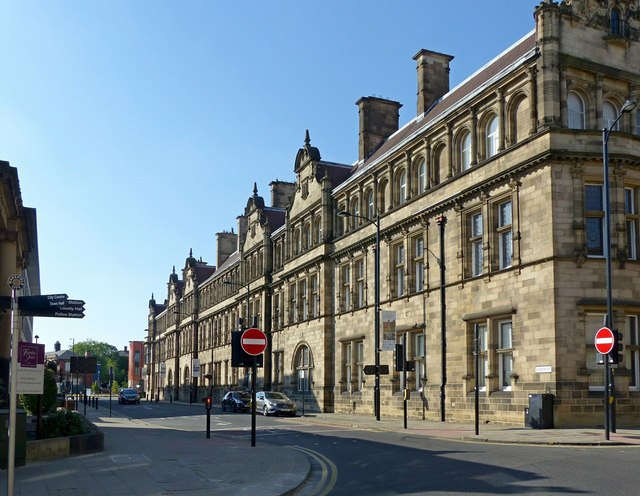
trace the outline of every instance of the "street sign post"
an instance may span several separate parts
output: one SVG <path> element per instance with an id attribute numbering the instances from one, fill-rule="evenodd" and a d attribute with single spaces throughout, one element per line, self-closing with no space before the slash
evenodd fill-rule
<path id="1" fill-rule="evenodd" d="M 243 332 L 241 339 L 241 348 L 248 354 L 254 356 L 262 354 L 266 348 L 267 344 L 267 338 L 262 330 L 255 328 L 250 328 Z"/>
<path id="2" fill-rule="evenodd" d="M 601 327 L 597 332 L 595 336 L 595 346 L 598 353 L 605 355 L 609 354 L 613 349 L 615 340 L 613 331 L 606 327 Z"/>
<path id="3" fill-rule="evenodd" d="M 241 346 L 245 353 L 253 357 L 252 363 L 251 384 L 251 394 L 252 398 L 251 407 L 251 446 L 255 448 L 256 420 L 256 386 L 257 364 L 258 356 L 264 352 L 267 346 L 267 338 L 264 332 L 256 328 L 249 328 L 242 333 L 240 340 Z"/>

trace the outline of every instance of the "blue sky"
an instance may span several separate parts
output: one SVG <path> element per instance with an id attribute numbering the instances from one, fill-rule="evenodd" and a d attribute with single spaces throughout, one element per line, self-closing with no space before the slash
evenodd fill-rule
<path id="1" fill-rule="evenodd" d="M 37 209 L 42 294 L 64 293 L 86 302 L 85 319 L 36 318 L 35 331 L 49 351 L 57 339 L 65 349 L 75 340 L 97 339 L 122 349 L 130 341 L 145 338 L 149 297 L 164 300 L 171 267 L 182 268 L 191 248 L 195 256 L 215 265 L 215 233 L 237 228 L 236 217 L 241 214 L 256 181 L 259 193 L 269 202 L 269 181 L 294 179 L 293 164 L 307 128 L 323 159 L 350 164 L 357 159 L 358 115 L 355 103 L 362 96 L 380 96 L 402 102 L 401 126 L 416 115 L 416 72 L 413 57 L 422 47 L 452 55 L 451 88 L 533 29 L 535 0 L 400 0 L 326 0 L 162 1 L 158 0 L 56 1 L 7 0 L 0 5 L 3 28 L 0 34 L 0 158 L 18 169 L 24 205 Z"/>

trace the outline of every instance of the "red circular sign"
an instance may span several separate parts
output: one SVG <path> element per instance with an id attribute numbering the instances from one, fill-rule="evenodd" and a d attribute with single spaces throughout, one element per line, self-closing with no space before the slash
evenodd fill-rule
<path id="1" fill-rule="evenodd" d="M 241 348 L 248 354 L 254 356 L 262 354 L 266 348 L 267 344 L 267 339 L 265 333 L 256 328 L 250 328 L 243 332 L 241 339 Z"/>
<path id="2" fill-rule="evenodd" d="M 608 327 L 603 327 L 598 330 L 595 336 L 595 346 L 597 351 L 601 354 L 607 354 L 613 350 L 614 344 L 614 334 Z"/>

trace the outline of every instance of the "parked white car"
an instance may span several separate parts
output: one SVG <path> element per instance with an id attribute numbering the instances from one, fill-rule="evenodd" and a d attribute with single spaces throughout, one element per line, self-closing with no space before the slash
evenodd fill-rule
<path id="1" fill-rule="evenodd" d="M 271 414 L 276 415 L 280 414 L 285 415 L 295 416 L 297 412 L 297 408 L 295 402 L 291 400 L 284 394 L 280 392 L 265 392 L 261 391 L 256 393 L 256 412 L 261 411 L 266 416 Z"/>

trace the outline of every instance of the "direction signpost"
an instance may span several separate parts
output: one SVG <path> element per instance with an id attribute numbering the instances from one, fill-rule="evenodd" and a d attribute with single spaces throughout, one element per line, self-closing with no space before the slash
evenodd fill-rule
<path id="1" fill-rule="evenodd" d="M 257 363 L 257 356 L 262 354 L 265 350 L 267 346 L 267 338 L 264 332 L 256 328 L 249 328 L 243 332 L 240 341 L 242 349 L 249 355 L 253 356 L 251 382 L 251 394 L 252 398 L 251 407 L 251 446 L 255 448 L 256 430 L 256 385 Z"/>
<path id="2" fill-rule="evenodd" d="M 14 322 L 17 316 L 46 317 L 84 318 L 84 300 L 69 300 L 67 294 L 40 295 L 30 296 L 16 296 L 18 291 L 24 288 L 24 279 L 19 274 L 8 278 L 8 285 L 12 292 L 10 300 L 5 297 L 0 297 L 0 309 L 11 308 L 11 351 L 9 392 L 10 402 L 9 408 L 8 437 L 7 493 L 9 496 L 13 495 L 15 460 L 15 434 L 17 399 L 17 380 L 18 364 L 17 357 L 19 345 L 19 333 L 14 328 Z"/>
<path id="3" fill-rule="evenodd" d="M 51 317 L 76 318 L 84 318 L 84 306 L 85 302 L 82 300 L 74 300 L 68 299 L 68 294 L 55 294 L 53 295 L 23 296 L 18 297 L 18 308 L 22 316 Z"/>

